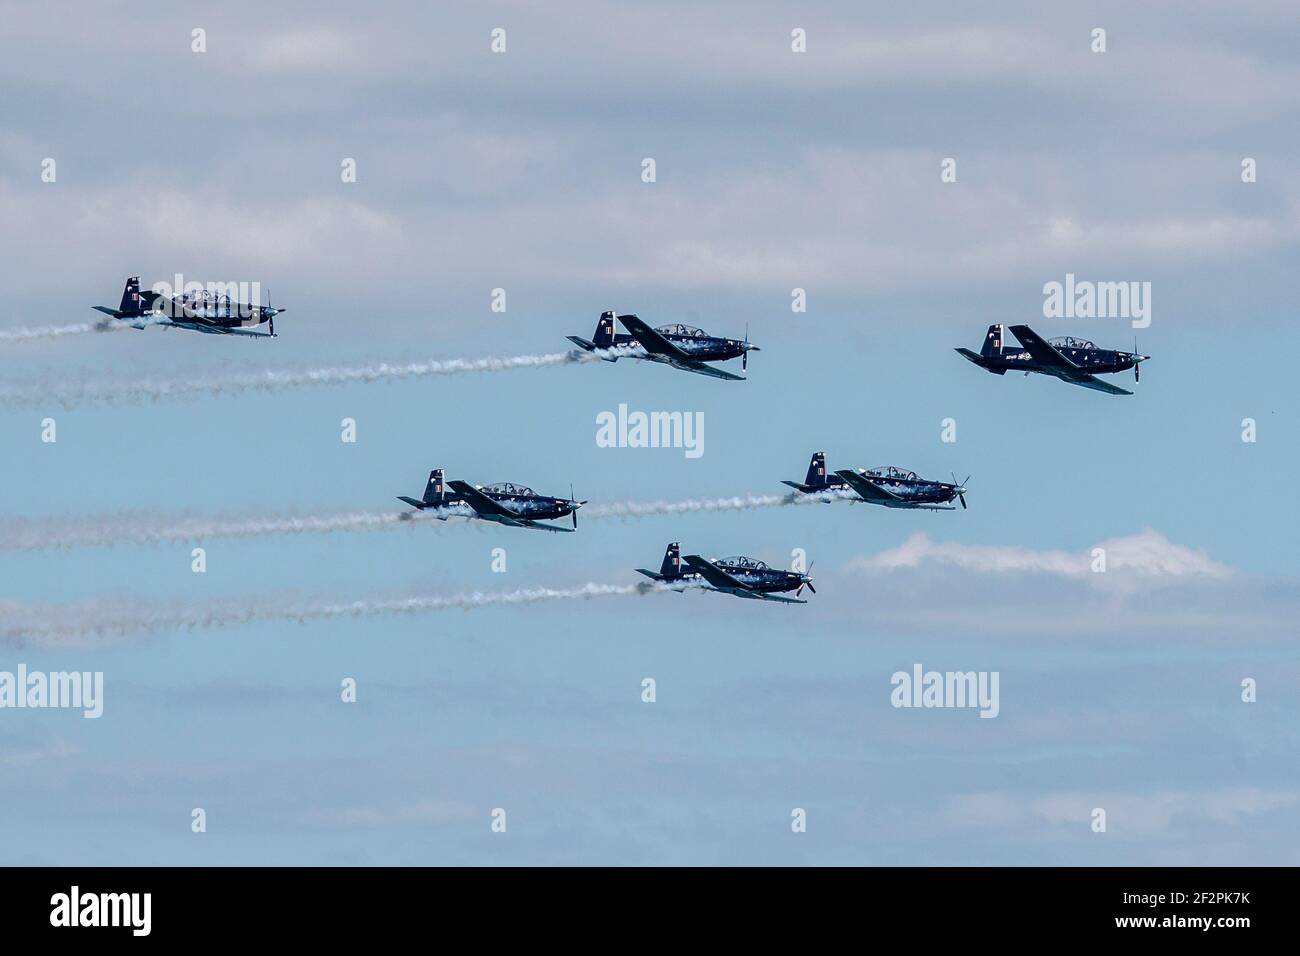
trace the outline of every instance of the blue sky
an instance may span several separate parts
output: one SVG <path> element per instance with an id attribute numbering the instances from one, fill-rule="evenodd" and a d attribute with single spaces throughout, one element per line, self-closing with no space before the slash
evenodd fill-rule
<path id="1" fill-rule="evenodd" d="M 817 596 L 793 609 L 694 593 L 219 628 L 0 645 L 0 668 L 104 670 L 105 714 L 0 710 L 0 861 L 22 863 L 544 863 L 1245 864 L 1297 862 L 1296 516 L 1285 479 L 1299 470 L 1292 380 L 1297 237 L 1295 20 L 1280 3 L 1222 14 L 1207 4 L 978 11 L 737 4 L 712 9 L 584 3 L 562 20 L 511 4 L 436 11 L 396 3 L 362 23 L 312 6 L 194 12 L 174 5 L 90 6 L 72 31 L 27 4 L 8 5 L 0 68 L 10 99 L 0 125 L 4 330 L 89 321 L 89 305 L 116 302 L 124 276 L 261 281 L 288 310 L 270 343 L 152 330 L 0 345 L 3 385 L 29 397 L 1 411 L 0 611 L 10 620 L 113 608 L 227 606 L 634 581 L 672 539 L 701 554 L 746 553 L 785 567 L 796 547 L 816 561 Z M 900 464 L 932 477 L 972 474 L 969 512 L 912 514 L 849 504 L 582 522 L 578 535 L 545 535 L 469 524 L 208 541 L 208 573 L 190 573 L 190 543 L 16 551 L 5 544 L 24 525 L 398 510 L 434 466 L 476 482 L 511 480 L 600 502 L 779 493 L 821 448 L 835 467 Z M 39 395 L 71 384 L 560 351 L 608 308 L 755 339 L 748 382 L 730 384 L 626 362 L 137 404 L 62 406 Z M 1113 398 L 1044 379 L 985 375 L 953 354 L 1000 320 L 1130 348 L 1128 320 L 1043 320 L 1042 286 L 1067 274 L 1153 283 L 1153 320 L 1137 341 L 1151 359 L 1133 398 Z M 890 675 L 913 666 L 1001 673 L 1001 714 L 891 708 Z M 597 447 L 596 414 L 619 407 L 704 412 L 706 453 Z M 125 61 L 103 38 L 111 29 L 152 52 Z M 1113 561 L 1105 576 L 1074 571 L 1103 542 Z M 508 53 L 486 52 L 492 27 L 508 29 Z M 357 158 L 359 182 L 339 183 L 340 158 Z M 1108 53 L 1088 52 L 1092 27 L 1108 28 Z M 957 158 L 958 183 L 939 183 L 939 161 Z M 359 703 L 339 702 L 341 678 L 358 680 Z M 794 26 L 809 30 L 808 54 L 788 50 Z M 492 807 L 508 810 L 508 833 L 489 832 Z M 1258 159 L 1259 182 L 1240 182 L 1242 157 Z M 208 833 L 190 833 L 191 808 L 208 810 Z M 793 287 L 808 289 L 808 313 L 789 311 Z M 208 53 L 189 52 L 195 26 L 208 29 Z M 791 808 L 808 810 L 808 832 L 790 832 Z M 39 442 L 45 416 L 58 420 L 58 443 Z M 639 181 L 643 157 L 657 159 L 658 183 Z M 1107 808 L 1107 833 L 1089 829 L 1091 808 Z M 342 418 L 357 420 L 358 442 L 339 442 Z M 57 183 L 39 181 L 42 158 L 57 159 Z M 495 287 L 508 290 L 505 315 L 487 308 Z M 1245 677 L 1259 681 L 1258 703 L 1240 702 Z M 658 701 L 641 703 L 642 678 L 657 680 Z M 958 441 L 940 442 L 942 419 L 956 419 Z M 508 572 L 489 569 L 495 547 L 507 549 Z M 1258 422 L 1258 442 L 1240 441 L 1245 417 Z"/>

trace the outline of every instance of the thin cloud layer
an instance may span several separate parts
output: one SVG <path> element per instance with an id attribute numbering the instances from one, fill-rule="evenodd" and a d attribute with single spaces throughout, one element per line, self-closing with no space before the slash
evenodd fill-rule
<path id="1" fill-rule="evenodd" d="M 1081 833 L 1091 825 L 1094 808 L 1106 811 L 1106 832 L 1123 837 L 1149 837 L 1192 826 L 1210 824 L 1231 827 L 1245 826 L 1250 820 L 1297 804 L 1300 794 L 1292 790 L 1240 786 L 1191 790 L 1163 790 L 1141 793 L 1115 791 L 1108 788 L 1093 794 L 1065 793 L 1028 797 L 1002 792 L 987 792 L 956 796 L 948 799 L 944 819 L 954 828 L 1024 828 L 1035 821 L 1056 826 L 1080 828 Z"/>
<path id="2" fill-rule="evenodd" d="M 1144 585 L 1162 581 L 1181 581 L 1199 578 L 1221 580 L 1233 576 L 1233 569 L 1212 559 L 1205 551 L 1176 544 L 1149 527 L 1136 535 L 1107 539 L 1088 551 L 1040 550 L 1019 546 L 995 546 L 933 541 L 925 532 L 914 533 L 900 546 L 849 563 L 847 570 L 870 574 L 939 564 L 984 574 L 1045 574 L 1088 581 L 1098 588 L 1122 586 L 1140 577 Z"/>

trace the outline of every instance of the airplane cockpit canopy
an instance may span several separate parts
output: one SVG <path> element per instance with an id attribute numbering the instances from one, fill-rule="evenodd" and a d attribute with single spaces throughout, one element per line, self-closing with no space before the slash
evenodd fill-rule
<path id="1" fill-rule="evenodd" d="M 534 490 L 525 486 L 519 485 L 508 482 L 503 482 L 484 486 L 483 491 L 500 494 L 526 496 L 535 496 Z"/>
<path id="2" fill-rule="evenodd" d="M 1070 336 L 1058 336 L 1048 340 L 1050 344 L 1057 348 L 1096 350 L 1097 347 L 1092 341 L 1080 339 Z"/>
<path id="3" fill-rule="evenodd" d="M 223 293 L 215 293 L 209 290 L 199 290 L 183 294 L 176 299 L 182 307 L 201 314 L 212 315 L 222 317 L 234 314 L 239 305 L 232 300 L 230 296 Z"/>
<path id="4" fill-rule="evenodd" d="M 656 331 L 666 334 L 673 335 L 696 338 L 702 338 L 708 336 L 703 330 L 685 325 L 680 323 L 658 327 Z"/>
<path id="5" fill-rule="evenodd" d="M 891 466 L 881 466 L 873 468 L 867 469 L 866 474 L 873 477 L 902 480 L 908 480 L 915 481 L 920 480 L 915 472 Z"/>
<path id="6" fill-rule="evenodd" d="M 745 570 L 767 570 L 768 566 L 764 562 L 743 556 L 734 556 L 721 559 L 716 562 L 719 565 L 734 569 Z"/>
<path id="7" fill-rule="evenodd" d="M 181 300 L 190 303 L 214 305 L 230 305 L 232 301 L 229 295 L 215 293 L 209 290 L 197 290 L 180 295 Z"/>

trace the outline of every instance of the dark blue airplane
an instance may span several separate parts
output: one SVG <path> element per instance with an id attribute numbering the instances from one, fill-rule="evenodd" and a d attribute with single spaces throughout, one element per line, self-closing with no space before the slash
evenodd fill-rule
<path id="1" fill-rule="evenodd" d="M 699 329 L 679 324 L 653 328 L 635 315 L 621 315 L 616 318 L 628 329 L 630 334 L 616 333 L 614 324 L 615 313 L 607 310 L 601 316 L 592 341 L 576 336 L 567 336 L 568 340 L 588 352 L 602 352 L 601 359 L 615 363 L 620 358 L 654 361 L 687 371 L 728 380 L 745 380 L 740 376 L 704 364 L 742 357 L 742 370 L 746 370 L 748 352 L 762 350 L 748 341 L 748 331 L 743 341 L 711 336 Z"/>
<path id="2" fill-rule="evenodd" d="M 275 337 L 274 316 L 288 310 L 264 305 L 233 302 L 228 295 L 215 295 L 204 291 L 168 296 L 149 290 L 140 290 L 138 275 L 127 279 L 119 307 L 93 306 L 95 310 L 110 316 L 113 320 L 137 329 L 143 329 L 149 325 L 181 328 L 212 334 L 229 334 L 256 337 Z M 263 324 L 269 325 L 266 332 L 256 330 Z"/>
<path id="3" fill-rule="evenodd" d="M 893 508 L 935 510 L 956 510 L 947 503 L 958 499 L 963 509 L 967 507 L 965 496 L 965 482 L 958 484 L 955 478 L 952 484 L 919 478 L 914 472 L 890 466 L 885 466 L 869 469 L 839 470 L 828 476 L 824 452 L 814 452 L 804 483 L 786 480 L 782 482 L 805 494 L 814 494 L 830 492 L 855 494 L 857 500 Z"/>
<path id="4" fill-rule="evenodd" d="M 455 516 L 474 517 L 508 526 L 558 532 L 577 531 L 577 510 L 588 502 L 572 498 L 564 499 L 536 494 L 531 488 L 506 482 L 485 486 L 475 486 L 459 480 L 449 481 L 450 493 L 444 483 L 444 470 L 436 469 L 430 473 L 422 501 L 399 495 L 400 500 L 421 511 L 431 511 L 440 521 Z M 545 520 L 562 518 L 567 515 L 572 515 L 573 528 L 540 523 Z"/>
<path id="5" fill-rule="evenodd" d="M 957 352 L 973 363 L 995 374 L 1002 375 L 1009 371 L 1035 372 L 1056 377 L 1063 381 L 1115 395 L 1130 395 L 1134 393 L 1095 378 L 1095 373 L 1116 373 L 1132 368 L 1138 382 L 1140 363 L 1151 358 L 1135 352 L 1101 349 L 1090 341 L 1063 335 L 1046 341 L 1026 325 L 1012 325 L 1009 330 L 1021 344 L 1021 349 L 1003 348 L 1003 325 L 990 325 L 981 351 L 978 355 L 966 348 L 956 348 Z"/>
<path id="6" fill-rule="evenodd" d="M 696 555 L 681 556 L 679 544 L 675 542 L 668 545 L 659 573 L 638 567 L 638 572 L 674 590 L 682 591 L 689 587 L 726 593 L 743 598 L 803 604 L 808 602 L 797 597 L 806 585 L 813 594 L 817 593 L 808 573 L 784 571 L 768 567 L 764 562 L 741 556 L 712 560 Z M 797 591 L 795 598 L 783 597 L 777 592 Z M 691 570 L 682 571 L 683 560 Z"/>

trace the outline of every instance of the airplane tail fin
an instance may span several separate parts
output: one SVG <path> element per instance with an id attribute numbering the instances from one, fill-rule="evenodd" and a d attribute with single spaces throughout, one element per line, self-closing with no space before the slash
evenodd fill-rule
<path id="1" fill-rule="evenodd" d="M 993 357 L 1001 354 L 1003 347 L 1003 325 L 1000 324 L 990 325 L 980 353 L 981 357 Z"/>
<path id="2" fill-rule="evenodd" d="M 138 313 L 142 309 L 140 293 L 139 276 L 135 276 L 127 278 L 118 311 L 123 314 Z"/>
<path id="3" fill-rule="evenodd" d="M 430 474 L 423 498 L 423 502 L 426 506 L 434 505 L 443 500 L 445 496 L 444 473 L 442 469 L 433 469 Z"/>
<path id="4" fill-rule="evenodd" d="M 825 452 L 817 451 L 812 456 L 805 480 L 805 485 L 815 488 L 825 486 L 827 482 Z"/>
<path id="5" fill-rule="evenodd" d="M 616 314 L 612 311 L 606 311 L 601 314 L 593 339 L 593 343 L 596 349 L 607 349 L 612 347 L 614 343 L 615 328 L 614 319 Z"/>
<path id="6" fill-rule="evenodd" d="M 667 578 L 681 576 L 681 560 L 679 543 L 672 541 L 667 547 L 660 571 L 661 576 Z"/>

